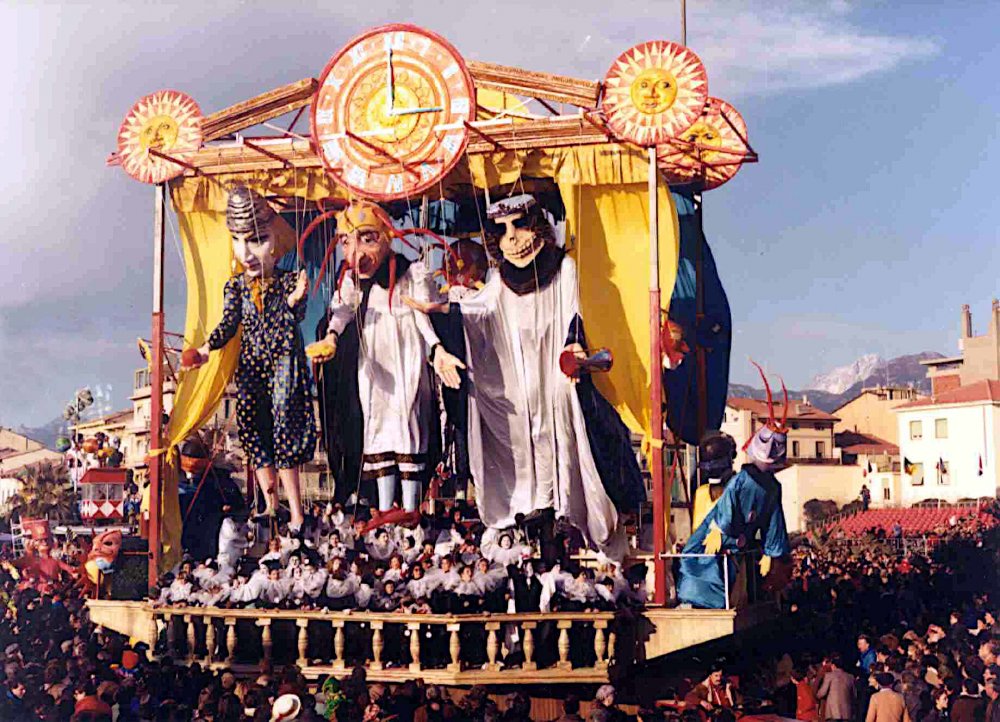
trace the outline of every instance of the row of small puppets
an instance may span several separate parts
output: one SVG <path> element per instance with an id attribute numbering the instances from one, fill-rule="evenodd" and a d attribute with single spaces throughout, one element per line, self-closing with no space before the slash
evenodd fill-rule
<path id="1" fill-rule="evenodd" d="M 401 485 L 403 510 L 416 511 L 428 472 L 437 463 L 439 439 L 435 375 L 453 402 L 444 404 L 463 433 L 481 519 L 492 529 L 508 528 L 521 516 L 563 519 L 578 529 L 591 546 L 620 561 L 627 549 L 620 511 L 636 508 L 645 492 L 626 426 L 588 378 L 567 377 L 559 366 L 564 351 L 582 358 L 587 344 L 581 316 L 575 263 L 557 242 L 551 220 L 530 195 L 520 195 L 492 204 L 487 210 L 486 246 L 494 266 L 480 287 L 442 296 L 422 258 L 412 261 L 392 249 L 392 239 L 400 234 L 380 207 L 364 200 L 352 203 L 337 216 L 336 240 L 344 256 L 321 340 L 309 347 L 321 384 L 321 417 L 339 497 L 374 484 L 381 512 L 392 508 Z M 255 192 L 239 187 L 231 192 L 227 216 L 235 253 L 246 271 L 227 282 L 224 318 L 203 347 L 189 354 L 187 366 L 203 364 L 211 350 L 223 347 L 244 324 L 237 375 L 239 434 L 270 505 L 276 505 L 275 466 L 289 498 L 292 530 L 302 523 L 296 468 L 312 457 L 314 426 L 309 412 L 306 355 L 298 325 L 305 313 L 305 277 L 275 270 L 269 229 L 275 214 Z"/>

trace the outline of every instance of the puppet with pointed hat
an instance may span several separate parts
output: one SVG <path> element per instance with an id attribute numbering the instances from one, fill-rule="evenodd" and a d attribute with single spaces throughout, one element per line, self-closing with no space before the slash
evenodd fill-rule
<path id="1" fill-rule="evenodd" d="M 401 481 L 403 509 L 417 510 L 429 463 L 428 452 L 437 415 L 432 370 L 447 387 L 459 387 L 462 362 L 444 349 L 430 319 L 402 302 L 403 295 L 427 302 L 437 297 L 436 286 L 423 260 L 412 261 L 392 250 L 391 242 L 398 233 L 381 207 L 368 201 L 355 201 L 337 215 L 336 242 L 341 245 L 344 259 L 330 306 L 325 338 L 309 348 L 315 362 L 323 363 L 324 382 L 331 390 L 324 393 L 326 425 L 332 428 L 331 468 L 337 480 L 337 499 L 346 499 L 363 481 L 376 485 L 380 512 L 392 509 Z"/>
<path id="2" fill-rule="evenodd" d="M 264 198 L 245 186 L 237 185 L 229 193 L 225 220 L 232 239 L 234 256 L 244 269 L 226 282 L 222 319 L 201 348 L 186 350 L 181 360 L 185 367 L 196 367 L 208 361 L 209 353 L 225 346 L 242 326 L 239 361 L 236 372 L 238 429 L 242 449 L 251 463 L 266 502 L 268 515 L 278 512 L 278 479 L 285 491 L 290 511 L 290 528 L 294 533 L 301 528 L 303 517 L 298 467 L 314 458 L 315 426 L 311 403 L 309 369 L 299 325 L 306 313 L 307 278 L 304 271 L 297 274 L 275 268 L 279 253 L 277 242 L 277 217 Z"/>
<path id="3" fill-rule="evenodd" d="M 685 557 L 681 559 L 677 592 L 679 601 L 700 608 L 725 608 L 730 601 L 737 605 L 745 587 L 745 576 L 755 571 L 742 563 L 741 552 L 762 551 L 760 574 L 765 578 L 770 571 L 772 560 L 790 554 L 790 548 L 781 499 L 781 486 L 774 474 L 786 463 L 788 398 L 783 381 L 784 407 L 781 422 L 776 419 L 771 389 L 763 370 L 755 363 L 763 379 L 767 395 L 768 421 L 754 432 L 743 447 L 749 460 L 726 486 L 722 494 L 683 548 L 684 554 L 708 554 L 729 553 L 723 563 L 728 565 L 730 600 L 726 598 L 726 578 L 717 557 Z"/>

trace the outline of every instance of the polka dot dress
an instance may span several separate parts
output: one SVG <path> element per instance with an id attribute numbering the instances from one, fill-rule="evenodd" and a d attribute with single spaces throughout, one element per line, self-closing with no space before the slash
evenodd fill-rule
<path id="1" fill-rule="evenodd" d="M 311 460 L 314 454 L 316 434 L 310 399 L 310 377 L 299 324 L 305 316 L 306 299 L 289 309 L 287 298 L 295 289 L 297 274 L 275 270 L 273 279 L 262 292 L 263 313 L 254 303 L 250 280 L 243 274 L 233 277 L 226 283 L 223 318 L 208 339 L 209 348 L 215 350 L 225 346 L 242 323 L 243 333 L 236 376 L 238 395 L 236 411 L 240 441 L 245 454 L 254 467 L 294 468 Z"/>

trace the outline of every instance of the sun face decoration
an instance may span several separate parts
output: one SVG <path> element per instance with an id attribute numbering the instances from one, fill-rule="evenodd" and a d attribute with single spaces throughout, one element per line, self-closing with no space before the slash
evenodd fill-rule
<path id="1" fill-rule="evenodd" d="M 658 164 L 663 170 L 670 185 L 697 185 L 703 190 L 709 190 L 722 185 L 737 174 L 745 157 L 750 154 L 746 124 L 736 109 L 725 101 L 710 97 L 700 118 L 677 138 L 671 139 L 657 147 Z"/>
<path id="2" fill-rule="evenodd" d="M 118 154 L 123 168 L 130 176 L 144 183 L 154 184 L 164 182 L 178 176 L 184 171 L 184 167 L 150 153 L 151 149 L 180 158 L 199 149 L 203 139 L 201 126 L 202 122 L 201 112 L 197 104 L 189 95 L 173 90 L 161 90 L 140 99 L 130 110 L 120 128 L 118 136 Z"/>
<path id="3" fill-rule="evenodd" d="M 703 65 L 697 55 L 682 45 L 665 41 L 652 41 L 637 45 L 620 55 L 611 66 L 604 81 L 605 90 L 602 105 L 609 129 L 618 137 L 645 147 L 657 145 L 687 130 L 698 117 L 707 98 L 707 76 Z"/>

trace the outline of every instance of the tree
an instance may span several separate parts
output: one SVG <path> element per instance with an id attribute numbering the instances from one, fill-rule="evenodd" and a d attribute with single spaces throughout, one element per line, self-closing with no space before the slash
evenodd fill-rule
<path id="1" fill-rule="evenodd" d="M 77 495 L 73 492 L 66 468 L 61 464 L 54 464 L 48 460 L 34 465 L 27 466 L 17 474 L 21 484 L 19 491 L 10 498 L 7 509 L 8 514 L 22 519 L 31 518 L 46 518 L 56 521 L 64 521 L 74 517 L 78 508 Z"/>
<path id="2" fill-rule="evenodd" d="M 838 512 L 837 504 L 831 500 L 827 500 L 811 499 L 803 504 L 803 512 L 808 522 L 814 523 L 826 518 Z"/>

